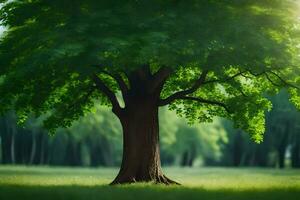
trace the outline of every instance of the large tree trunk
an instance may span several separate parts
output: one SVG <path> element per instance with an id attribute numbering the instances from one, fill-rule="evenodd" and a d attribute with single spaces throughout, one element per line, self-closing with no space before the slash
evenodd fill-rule
<path id="1" fill-rule="evenodd" d="M 124 108 L 121 107 L 116 96 L 96 74 L 92 77 L 98 89 L 108 97 L 112 105 L 112 110 L 120 120 L 123 130 L 123 155 L 121 167 L 119 173 L 115 179 L 111 184 L 115 184 L 139 182 L 149 182 L 170 184 L 175 182 L 167 178 L 163 173 L 161 168 L 159 146 L 159 135 L 158 112 L 159 106 L 167 105 L 168 101 L 162 103 L 160 100 L 160 94 L 163 88 L 164 83 L 171 72 L 171 70 L 167 68 L 162 68 L 157 71 L 158 72 L 152 73 L 149 65 L 144 65 L 139 68 L 126 74 L 129 85 L 124 81 L 120 75 L 108 74 L 115 79 L 119 86 L 122 93 L 123 99 L 125 104 Z"/>
<path id="2" fill-rule="evenodd" d="M 118 116 L 121 122 L 123 130 L 123 158 L 121 168 L 118 175 L 111 184 L 115 184 L 139 182 L 150 182 L 167 184 L 176 183 L 165 176 L 162 171 L 161 167 L 159 145 L 159 134 L 158 111 L 158 107 L 153 99 L 154 98 L 142 96 L 144 98 L 136 98 L 130 102 L 127 106 L 122 115 Z"/>

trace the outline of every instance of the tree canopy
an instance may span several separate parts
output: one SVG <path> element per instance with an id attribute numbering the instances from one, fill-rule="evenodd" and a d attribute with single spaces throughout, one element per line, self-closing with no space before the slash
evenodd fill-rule
<path id="1" fill-rule="evenodd" d="M 123 100 L 126 106 L 126 99 L 131 90 L 139 88 L 130 77 L 131 73 L 139 73 L 140 69 L 148 68 L 153 76 L 147 85 L 148 89 L 162 87 L 158 106 L 168 105 L 180 115 L 185 117 L 191 122 L 201 122 L 210 121 L 216 116 L 224 117 L 233 120 L 236 125 L 251 134 L 254 140 L 261 141 L 264 130 L 265 112 L 271 109 L 271 102 L 263 95 L 276 93 L 283 87 L 289 88 L 290 99 L 300 108 L 299 21 L 297 0 L 211 0 L 203 1 L 191 0 L 187 1 L 175 0 L 141 0 L 135 1 L 111 0 L 15 0 L 11 1 L 1 0 L 2 6 L 0 13 L 1 23 L 7 28 L 0 40 L 0 114 L 15 108 L 22 123 L 31 112 L 38 116 L 46 113 L 45 126 L 51 130 L 61 126 L 70 126 L 72 122 L 92 109 L 94 103 L 112 106 L 115 111 L 121 108 L 118 94 L 122 93 Z"/>

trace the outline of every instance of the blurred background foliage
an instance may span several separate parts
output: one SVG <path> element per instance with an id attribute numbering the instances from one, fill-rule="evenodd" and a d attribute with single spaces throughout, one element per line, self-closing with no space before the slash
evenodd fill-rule
<path id="1" fill-rule="evenodd" d="M 287 92 L 283 91 L 275 96 L 269 97 L 273 104 L 273 110 L 266 115 L 266 131 L 264 135 L 264 141 L 260 144 L 255 144 L 248 134 L 239 129 L 235 129 L 230 121 L 220 118 L 216 118 L 213 123 L 189 125 L 185 119 L 177 117 L 173 112 L 164 108 L 160 110 L 160 126 L 161 157 L 163 165 L 191 167 L 200 166 L 248 166 L 271 167 L 292 167 L 296 168 L 300 167 L 300 114 L 289 101 Z M 42 128 L 42 119 L 30 118 L 23 127 L 17 125 L 15 113 L 12 111 L 0 118 L 0 163 L 5 164 L 72 166 L 120 166 L 122 154 L 122 131 L 118 120 L 107 107 L 97 106 L 93 112 L 82 118 L 67 129 L 59 129 L 55 135 L 50 135 Z"/>
<path id="2" fill-rule="evenodd" d="M 189 167 L 198 166 L 248 166 L 271 167 L 300 167 L 300 114 L 288 100 L 288 94 L 284 90 L 280 94 L 269 98 L 273 103 L 273 110 L 267 114 L 266 132 L 263 143 L 257 144 L 251 140 L 249 134 L 233 127 L 231 122 L 217 117 L 213 123 L 190 125 L 185 119 L 177 117 L 175 113 L 164 108 L 160 110 L 160 127 L 161 157 L 163 165 L 174 166 L 172 165 Z M 96 106 L 93 112 L 82 118 L 67 129 L 59 129 L 55 135 L 50 135 L 42 128 L 42 119 L 30 118 L 23 127 L 17 126 L 15 113 L 11 111 L 0 119 L 0 164 L 42 165 L 79 166 L 120 166 L 122 154 L 122 131 L 118 120 L 110 111 L 108 107 Z"/>

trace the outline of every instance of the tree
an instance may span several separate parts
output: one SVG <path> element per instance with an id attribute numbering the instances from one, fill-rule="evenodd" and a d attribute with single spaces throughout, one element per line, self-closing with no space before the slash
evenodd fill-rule
<path id="1" fill-rule="evenodd" d="M 221 123 L 221 119 L 215 119 L 213 123 L 194 124 L 193 126 L 189 125 L 185 119 L 177 117 L 174 112 L 170 111 L 166 109 L 161 109 L 159 117 L 160 117 L 160 124 L 162 124 L 160 131 L 160 139 L 162 160 L 162 164 L 169 164 L 185 166 L 193 166 L 197 164 L 211 165 L 219 161 L 219 160 L 223 146 L 227 141 L 226 132 Z"/>
<path id="2" fill-rule="evenodd" d="M 96 105 L 95 108 L 95 113 L 91 113 L 81 119 L 72 125 L 68 130 L 77 137 L 78 141 L 82 141 L 81 137 L 84 135 L 90 154 L 91 158 L 91 166 L 98 166 L 99 164 L 105 166 L 115 166 L 116 163 L 119 163 L 121 152 L 122 143 L 121 142 L 121 128 L 119 123 L 115 116 L 110 112 L 110 110 L 102 106 Z"/>
<path id="3" fill-rule="evenodd" d="M 15 121 L 16 117 L 15 117 L 14 113 L 10 112 L 5 115 L 6 116 L 1 117 L 0 122 L 0 126 L 1 130 L 0 132 L 1 140 L 2 146 L 1 144 L 2 162 L 5 164 L 11 163 L 15 163 L 15 140 L 17 129 L 15 125 Z"/>
<path id="4" fill-rule="evenodd" d="M 229 141 L 225 148 L 222 159 L 221 164 L 237 166 L 279 167 L 284 169 L 287 157 L 290 157 L 290 163 L 292 167 L 297 167 L 297 162 L 298 164 L 300 159 L 299 152 L 299 125 L 300 120 L 299 116 L 300 112 L 289 102 L 289 96 L 285 90 L 281 90 L 277 95 L 268 97 L 271 101 L 273 105 L 272 111 L 266 114 L 266 130 L 264 134 L 264 141 L 260 144 L 256 144 L 249 140 L 249 135 L 241 130 L 233 128 L 232 123 L 224 121 L 223 125 L 227 130 L 227 136 Z"/>
<path id="5" fill-rule="evenodd" d="M 31 112 L 37 116 L 46 113 L 48 116 L 44 123 L 45 127 L 53 131 L 60 126 L 69 126 L 93 107 L 94 103 L 112 106 L 112 111 L 120 120 L 123 130 L 123 159 L 120 171 L 112 184 L 146 181 L 169 184 L 174 182 L 164 175 L 160 167 L 158 113 L 159 107 L 167 106 L 192 122 L 211 122 L 214 116 L 224 117 L 234 121 L 235 125 L 250 133 L 255 141 L 261 141 L 264 130 L 264 121 L 265 111 L 271 109 L 271 104 L 262 94 L 276 93 L 280 88 L 287 87 L 291 95 L 291 100 L 300 108 L 299 93 L 300 76 L 298 45 L 299 28 L 296 1 L 288 0 L 221 0 L 198 1 L 162 0 L 117 1 L 103 0 L 34 0 L 14 1 L 0 0 L 3 4 L 0 15 L 3 25 L 7 27 L 0 45 L 0 71 L 1 81 L 0 92 L 1 114 L 13 108 L 17 113 L 22 123 Z"/>
<path id="6" fill-rule="evenodd" d="M 296 167 L 295 164 L 299 159 L 299 155 L 297 155 L 297 150 L 299 153 L 299 130 L 298 126 L 299 122 L 299 113 L 295 107 L 288 101 L 288 95 L 286 91 L 282 91 L 276 96 L 271 98 L 272 103 L 273 101 L 274 108 L 267 116 L 267 132 L 269 136 L 274 136 L 270 139 L 273 146 L 277 153 L 278 167 L 282 168 L 286 167 L 285 166 L 286 153 L 289 145 L 291 148 L 291 162 L 293 167 Z"/>

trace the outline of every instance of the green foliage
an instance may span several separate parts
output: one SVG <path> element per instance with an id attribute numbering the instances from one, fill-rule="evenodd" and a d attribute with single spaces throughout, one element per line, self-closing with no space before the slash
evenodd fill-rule
<path id="1" fill-rule="evenodd" d="M 160 145 L 162 165 L 202 166 L 239 166 L 250 167 L 254 166 L 263 167 L 278 167 L 279 159 L 279 152 L 287 152 L 291 153 L 291 157 L 285 159 L 286 167 L 299 167 L 300 131 L 300 113 L 296 109 L 288 100 L 289 96 L 286 91 L 281 91 L 278 95 L 269 97 L 273 105 L 273 110 L 266 115 L 266 132 L 264 136 L 264 141 L 259 145 L 250 140 L 248 134 L 239 129 L 235 129 L 230 121 L 217 118 L 211 123 L 194 124 L 190 126 L 184 118 L 179 118 L 173 111 L 168 111 L 166 107 L 160 109 L 159 117 L 160 121 Z M 12 163 L 10 157 L 15 154 L 15 162 L 28 165 L 33 164 L 89 166 L 115 166 L 120 163 L 122 155 L 122 142 L 121 129 L 119 121 L 107 107 L 97 105 L 93 112 L 84 117 L 82 117 L 68 129 L 58 129 L 56 136 L 46 135 L 46 131 L 42 126 L 43 117 L 36 119 L 30 117 L 26 122 L 24 129 L 16 125 L 16 116 L 11 112 L 6 114 L 6 116 L 0 119 L 0 162 L 5 163 Z M 14 147 L 11 142 L 12 134 L 15 141 Z M 14 154 L 10 154 L 10 149 L 14 149 Z M 45 144 L 38 148 L 38 143 Z M 44 155 L 47 159 L 41 159 Z"/>
<path id="2" fill-rule="evenodd" d="M 55 129 L 61 126 L 71 126 L 72 122 L 91 110 L 95 99 L 103 105 L 110 105 L 108 99 L 101 93 L 95 93 L 91 75 L 100 74 L 103 69 L 111 73 L 124 75 L 124 70 L 127 74 L 146 64 L 150 64 L 154 72 L 165 65 L 173 70 L 171 77 L 167 82 L 161 96 L 166 97 L 178 90 L 189 88 L 204 70 L 209 70 L 208 78 L 211 82 L 203 86 L 191 96 L 221 101 L 227 106 L 228 110 L 216 105 L 178 100 L 169 107 L 176 110 L 179 115 L 184 116 L 191 122 L 210 122 L 216 116 L 225 117 L 234 121 L 236 125 L 250 133 L 255 141 L 261 141 L 264 130 L 264 113 L 271 108 L 271 103 L 262 95 L 268 93 L 277 93 L 280 88 L 295 85 L 299 88 L 299 37 L 298 6 L 296 1 L 288 0 L 245 0 L 223 1 L 219 0 L 201 1 L 192 0 L 186 1 L 156 0 L 122 1 L 100 0 L 28 0 L 24 1 L 14 0 L 12 1 L 0 1 L 4 4 L 0 12 L 1 23 L 7 28 L 0 42 L 0 105 L 0 114 L 14 108 L 23 122 L 30 112 L 38 116 L 47 113 L 48 117 L 45 121 L 45 126 L 50 129 Z M 300 96 L 299 89 L 290 89 L 292 101 L 299 107 Z M 115 94 L 118 89 L 115 81 L 105 76 L 104 81 Z M 231 77 L 240 72 L 240 76 Z"/>
<path id="3" fill-rule="evenodd" d="M 67 131 L 71 134 L 79 141 L 83 142 L 83 138 L 87 138 L 92 142 L 86 143 L 87 148 L 91 150 L 95 146 L 99 143 L 101 148 L 101 153 L 104 158 L 103 159 L 107 162 L 106 164 L 111 166 L 117 164 L 121 163 L 122 153 L 122 141 L 121 128 L 119 120 L 113 115 L 109 109 L 98 105 L 96 108 L 94 113 L 90 113 L 86 116 L 81 118 L 70 127 Z M 99 153 L 99 150 L 95 152 Z"/>
<path id="4" fill-rule="evenodd" d="M 160 113 L 161 135 L 161 146 L 162 154 L 166 156 L 171 157 L 175 160 L 173 164 L 177 164 L 182 161 L 182 157 L 185 153 L 189 155 L 191 161 L 196 161 L 203 162 L 197 164 L 205 164 L 205 160 L 208 159 L 217 162 L 220 158 L 222 154 L 222 144 L 227 143 L 227 138 L 226 133 L 219 119 L 215 119 L 213 123 L 208 123 L 189 125 L 187 121 L 183 118 L 177 117 L 174 112 L 167 111 L 166 109 L 162 109 Z"/>
<path id="5" fill-rule="evenodd" d="M 296 108 L 289 100 L 289 95 L 286 90 L 282 90 L 276 95 L 268 96 L 268 99 L 272 102 L 273 106 L 272 110 L 266 114 L 266 131 L 264 135 L 264 141 L 259 145 L 249 140 L 249 135 L 240 129 L 235 129 L 233 125 L 228 121 L 223 121 L 223 125 L 227 133 L 228 142 L 225 146 L 220 164 L 230 166 L 248 166 L 271 167 L 278 167 L 282 168 L 289 167 L 299 167 L 299 160 L 300 136 L 299 132 L 300 128 L 300 113 Z M 289 154 L 292 156 L 285 156 Z"/>

